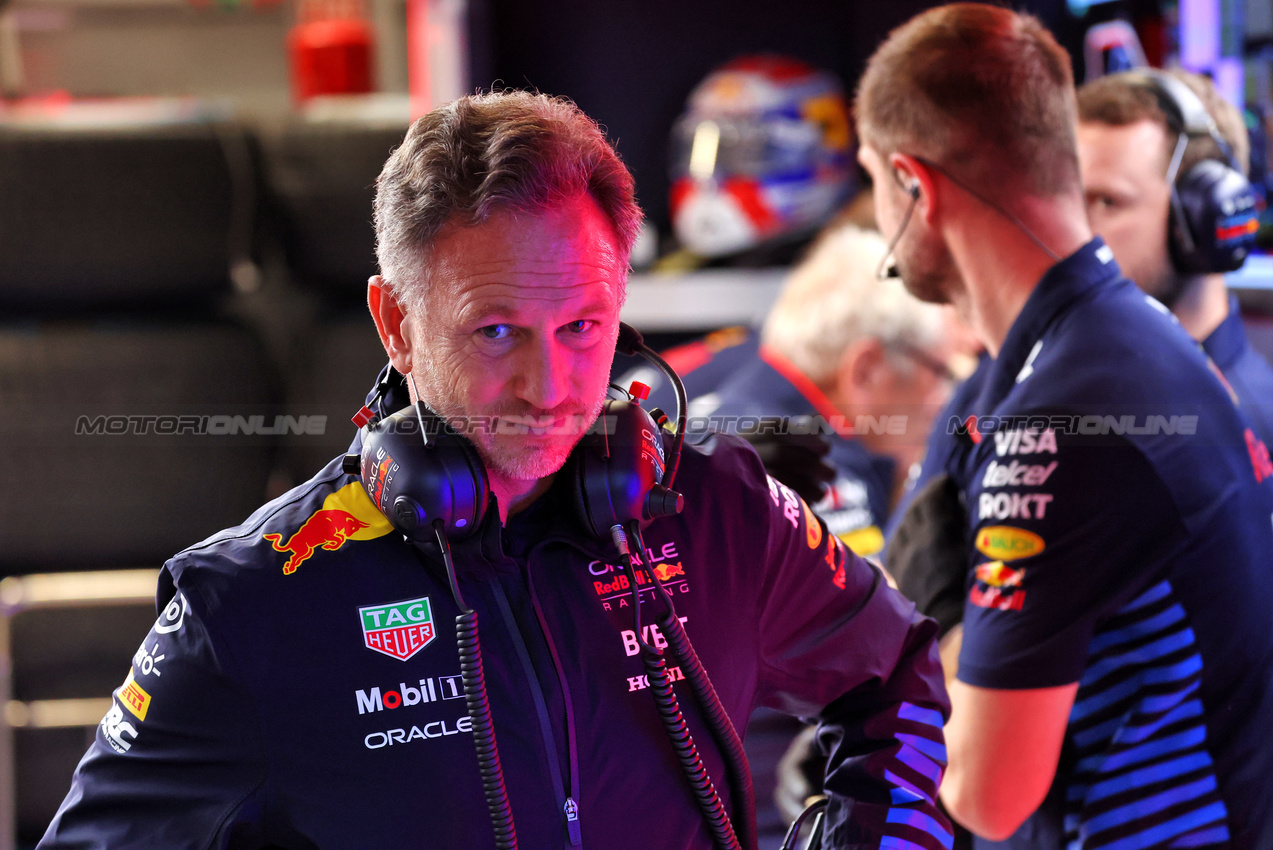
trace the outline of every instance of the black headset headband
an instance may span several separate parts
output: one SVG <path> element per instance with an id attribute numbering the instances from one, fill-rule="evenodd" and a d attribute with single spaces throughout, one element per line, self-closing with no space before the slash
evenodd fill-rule
<path id="1" fill-rule="evenodd" d="M 1185 83 L 1172 75 L 1157 69 L 1146 68 L 1124 73 L 1125 78 L 1155 95 L 1160 108 L 1167 117 L 1169 129 L 1179 135 L 1189 138 L 1208 136 L 1214 140 L 1233 169 L 1243 174 L 1243 170 L 1236 161 L 1232 146 L 1221 135 L 1215 120 L 1199 96 Z"/>

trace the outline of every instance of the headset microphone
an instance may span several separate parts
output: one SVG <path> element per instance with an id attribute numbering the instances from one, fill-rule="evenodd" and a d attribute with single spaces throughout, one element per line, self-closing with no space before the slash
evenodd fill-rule
<path id="1" fill-rule="evenodd" d="M 885 253 L 876 269 L 876 279 L 882 281 L 901 277 L 893 252 L 903 235 L 921 195 L 920 185 L 918 178 L 913 178 L 905 188 L 910 197 L 910 202 L 905 213 L 901 224 L 888 245 Z"/>

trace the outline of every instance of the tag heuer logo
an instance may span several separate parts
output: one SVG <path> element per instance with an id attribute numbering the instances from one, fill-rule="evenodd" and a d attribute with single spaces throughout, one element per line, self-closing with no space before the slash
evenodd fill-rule
<path id="1" fill-rule="evenodd" d="M 359 611 L 365 646 L 370 649 L 404 661 L 410 658 L 434 640 L 435 634 L 429 598 L 425 597 L 377 606 L 359 607 Z"/>

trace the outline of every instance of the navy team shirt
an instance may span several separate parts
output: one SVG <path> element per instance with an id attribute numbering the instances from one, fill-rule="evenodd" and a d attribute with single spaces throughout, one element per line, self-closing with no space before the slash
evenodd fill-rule
<path id="1" fill-rule="evenodd" d="M 1250 419 L 1256 434 L 1266 445 L 1273 444 L 1273 368 L 1250 344 L 1245 331 L 1236 297 L 1231 295 L 1229 312 L 1226 318 L 1202 343 L 1203 348 L 1220 370 L 1238 400 L 1239 407 Z"/>
<path id="2" fill-rule="evenodd" d="M 703 337 L 661 352 L 662 356 L 677 373 L 685 387 L 687 400 L 714 392 L 737 370 L 755 359 L 760 343 L 758 330 L 744 326 L 734 326 L 715 331 Z M 626 390 L 634 380 L 643 382 L 652 389 L 644 408 L 660 408 L 671 418 L 675 418 L 677 401 L 674 389 L 661 372 L 641 357 L 616 360 L 617 373 L 624 363 L 636 362 L 640 365 L 623 370 L 615 382 Z"/>
<path id="3" fill-rule="evenodd" d="M 1273 468 L 1266 448 L 1214 373 L 1203 352 L 1164 309 L 1121 275 L 1108 248 L 1097 238 L 1047 272 L 1011 328 L 973 406 L 977 426 L 950 464 L 968 500 L 970 557 L 958 678 L 982 688 L 1031 689 L 1079 683 L 1053 788 L 1041 808 L 1005 843 L 979 845 L 1028 848 L 1273 847 L 1273 585 Z"/>
<path id="4" fill-rule="evenodd" d="M 692 430 L 703 417 L 711 429 L 734 434 L 736 424 L 752 417 L 822 418 L 823 422 L 842 425 L 836 432 L 826 435 L 831 446 L 825 460 L 837 473 L 824 498 L 812 507 L 826 523 L 830 531 L 846 543 L 855 553 L 865 557 L 877 556 L 883 546 L 883 528 L 888 518 L 896 464 L 890 456 L 872 452 L 850 432 L 854 423 L 848 423 L 825 395 L 788 360 L 771 348 L 761 345 L 752 360 L 738 368 L 716 391 L 710 401 L 701 396 L 689 405 L 696 418 L 688 424 Z"/>
<path id="5" fill-rule="evenodd" d="M 1230 296 L 1229 316 L 1202 342 L 1202 347 L 1218 368 L 1238 400 L 1239 409 L 1249 418 L 1256 436 L 1267 445 L 1273 445 L 1273 367 L 1250 344 L 1245 331 L 1236 297 Z M 980 393 L 993 364 L 992 358 L 983 353 L 973 374 L 960 384 L 937 419 L 928 438 L 920 473 L 907 487 L 892 514 L 885 532 L 886 541 L 891 540 L 897 526 L 913 498 L 933 477 L 946 471 L 950 459 L 958 444 L 960 425 L 970 412 L 972 403 Z"/>

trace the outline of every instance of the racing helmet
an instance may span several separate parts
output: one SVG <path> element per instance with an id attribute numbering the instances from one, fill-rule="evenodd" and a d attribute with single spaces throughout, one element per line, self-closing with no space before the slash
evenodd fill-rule
<path id="1" fill-rule="evenodd" d="M 837 77 L 798 60 L 774 54 L 740 57 L 713 71 L 693 90 L 672 131 L 670 210 L 674 233 L 688 250 L 703 257 L 716 257 L 745 250 L 785 234 L 814 228 L 827 219 L 844 201 L 853 185 L 852 135 L 847 102 Z"/>

